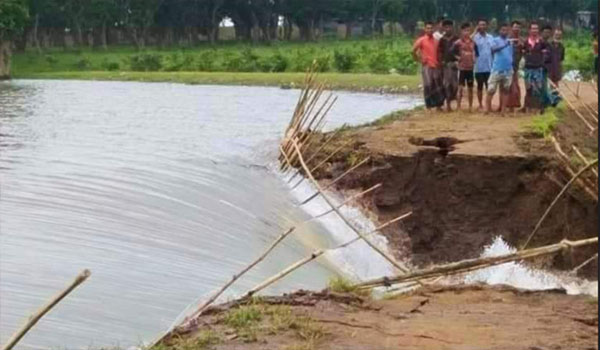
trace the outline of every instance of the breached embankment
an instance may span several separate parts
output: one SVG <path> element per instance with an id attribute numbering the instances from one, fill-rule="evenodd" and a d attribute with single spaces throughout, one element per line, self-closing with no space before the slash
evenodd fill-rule
<path id="1" fill-rule="evenodd" d="M 370 125 L 322 135 L 317 134 L 303 153 L 317 155 L 308 166 L 301 164 L 325 187 L 368 156 L 370 160 L 332 186 L 347 197 L 381 183 L 381 188 L 360 199 L 357 206 L 377 225 L 410 211 L 412 215 L 406 220 L 382 231 L 397 259 L 419 267 L 476 257 L 482 253 L 495 255 L 500 236 L 514 247 L 522 247 L 536 223 L 570 177 L 568 168 L 556 161 L 552 147 L 545 139 L 531 135 L 524 126 L 533 121 L 531 116 L 500 118 L 474 114 L 431 115 L 418 110 L 386 117 Z M 182 328 L 165 339 L 168 346 L 226 349 L 358 349 L 366 347 L 387 349 L 488 347 L 500 349 L 597 348 L 597 299 L 583 295 L 567 296 L 562 281 L 546 279 L 547 275 L 531 274 L 522 290 L 505 285 L 495 286 L 460 283 L 488 281 L 484 269 L 456 279 L 449 278 L 401 295 L 385 294 L 383 300 L 376 301 L 360 295 L 362 291 L 348 284 L 320 292 L 301 291 L 280 297 L 244 298 L 207 309 L 190 328 Z M 589 187 L 594 178 L 586 176 L 556 205 L 529 247 L 595 236 L 597 231 L 597 196 Z M 539 268 L 570 270 L 593 255 L 598 249 L 587 247 L 551 258 L 539 258 L 527 263 Z M 578 123 L 570 123 L 571 115 L 565 114 L 556 135 L 564 144 L 577 143 L 588 158 L 597 157 L 597 146 L 568 135 L 580 135 Z M 579 276 L 596 277 L 597 262 L 579 269 Z M 511 263 L 505 265 L 522 275 L 521 264 Z M 296 153 L 301 150 L 293 140 Z"/>
<path id="2" fill-rule="evenodd" d="M 324 184 L 340 175 L 353 164 L 367 156 L 371 159 L 369 163 L 346 176 L 334 186 L 340 191 L 350 193 L 366 189 L 378 183 L 383 185 L 375 193 L 360 200 L 359 204 L 373 221 L 381 223 L 412 210 L 412 216 L 400 224 L 382 230 L 398 259 L 408 259 L 416 266 L 445 263 L 480 256 L 484 246 L 491 244 L 495 236 L 500 236 L 513 247 L 521 247 L 544 212 L 570 176 L 556 159 L 551 145 L 544 139 L 532 137 L 525 126 L 532 118 L 528 116 L 502 118 L 459 114 L 430 116 L 421 111 L 398 115 L 396 120 L 390 123 L 345 130 L 326 146 L 320 157 L 325 157 L 342 144 L 350 142 L 348 146 L 331 158 L 328 165 L 314 172 L 315 177 Z M 531 247 L 555 243 L 565 238 L 578 239 L 596 236 L 598 227 L 597 200 L 581 187 L 575 186 L 554 208 L 530 244 Z M 595 247 L 578 250 L 569 256 L 557 256 L 548 260 L 535 262 L 541 267 L 571 269 L 594 254 Z M 597 276 L 597 264 L 590 264 L 579 271 L 581 276 L 590 277 Z"/>

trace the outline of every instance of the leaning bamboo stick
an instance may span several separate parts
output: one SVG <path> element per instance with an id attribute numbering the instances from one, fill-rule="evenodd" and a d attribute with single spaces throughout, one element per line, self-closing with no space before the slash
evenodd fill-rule
<path id="1" fill-rule="evenodd" d="M 545 212 L 536 225 L 534 229 L 529 236 L 521 249 L 525 249 L 533 237 L 537 232 L 548 215 L 553 207 L 572 184 L 586 171 L 598 163 L 598 159 L 591 162 L 583 168 L 576 174 L 571 179 L 563 188 L 548 207 Z"/>
<path id="2" fill-rule="evenodd" d="M 338 129 L 331 133 L 319 147 L 308 157 L 306 161 L 308 165 L 309 164 L 311 160 L 319 154 L 335 137 L 336 136 L 340 133 L 342 129 L 338 127 Z M 300 172 L 300 166 L 288 180 L 288 183 L 292 181 Z"/>
<path id="3" fill-rule="evenodd" d="M 2 350 L 9 350 L 13 348 L 25 335 L 39 320 L 63 299 L 87 279 L 91 274 L 90 270 L 86 269 L 77 275 L 75 279 L 62 291 L 50 299 L 48 303 L 28 318 L 27 322 L 16 332 L 11 337 L 7 343 L 3 346 Z"/>
<path id="4" fill-rule="evenodd" d="M 589 160 L 585 157 L 575 145 L 572 145 L 572 147 L 575 152 L 578 156 L 584 163 L 584 165 L 588 165 L 589 164 Z M 596 169 L 592 168 L 591 170 L 598 179 L 598 173 Z"/>
<path id="5" fill-rule="evenodd" d="M 353 141 L 351 139 L 340 146 L 315 166 L 309 170 L 313 172 L 317 170 L 339 152 L 347 146 Z M 296 188 L 304 179 L 303 177 L 302 179 L 292 186 L 292 190 Z"/>
<path id="6" fill-rule="evenodd" d="M 339 176 L 324 187 L 323 186 L 323 190 L 327 190 L 333 186 L 347 175 L 370 160 L 370 156 L 369 156 L 363 160 L 344 172 L 344 173 Z M 318 196 L 319 192 L 315 192 L 315 193 L 304 200 L 299 204 L 300 206 L 305 204 L 317 196 Z"/>
<path id="7" fill-rule="evenodd" d="M 595 130 L 595 129 L 589 122 L 573 105 L 567 98 L 564 98 L 564 100 L 567 104 L 575 113 L 584 123 L 591 131 Z M 557 86 L 550 82 L 554 87 Z"/>
<path id="8" fill-rule="evenodd" d="M 263 281 L 246 293 L 245 297 L 249 297 L 257 293 L 267 287 L 280 280 L 294 271 L 308 263 L 316 259 L 328 251 L 332 251 L 346 247 L 360 239 L 360 236 L 354 239 L 330 249 L 324 250 L 316 250 L 309 255 L 293 263 L 275 275 Z M 393 223 L 403 219 L 411 215 L 412 211 L 392 220 L 367 233 L 368 236 Z"/>
<path id="9" fill-rule="evenodd" d="M 365 195 L 366 194 L 371 192 L 378 188 L 380 188 L 383 184 L 379 183 L 361 192 L 350 197 L 340 204 L 337 208 L 339 209 L 349 203 Z M 313 219 L 317 219 L 326 215 L 334 211 L 333 209 L 329 209 L 329 210 L 315 216 Z"/>
<path id="10" fill-rule="evenodd" d="M 553 144 L 557 153 L 560 157 L 564 164 L 566 169 L 570 176 L 575 176 L 576 174 L 575 170 L 571 166 L 571 160 L 562 149 L 560 145 L 554 136 L 550 136 L 550 139 Z M 591 189 L 595 186 L 591 186 L 583 179 L 578 179 L 576 180 L 589 195 L 596 200 L 598 199 L 597 190 Z"/>
<path id="11" fill-rule="evenodd" d="M 575 274 L 581 269 L 586 266 L 593 261 L 598 258 L 598 253 L 597 253 L 591 257 L 576 267 L 570 271 L 570 273 Z"/>
<path id="12" fill-rule="evenodd" d="M 323 254 L 325 250 L 317 250 L 310 255 L 294 263 L 275 275 L 262 282 L 256 286 L 246 293 L 245 297 L 249 297 L 255 294 L 279 280 L 288 275 L 292 272 L 309 262 L 315 259 Z"/>
<path id="13" fill-rule="evenodd" d="M 231 286 L 235 282 L 252 268 L 265 259 L 268 254 L 282 241 L 295 230 L 295 227 L 292 227 L 277 237 L 265 251 L 257 258 L 244 268 L 238 273 L 232 276 L 232 278 L 199 307 L 197 311 L 190 317 L 193 318 L 201 314 L 205 311 L 208 306 L 209 306 Z"/>
<path id="14" fill-rule="evenodd" d="M 334 203 L 329 199 L 327 195 L 323 193 L 321 187 L 315 179 L 305 163 L 296 140 L 292 140 L 293 145 L 298 156 L 300 163 L 302 167 L 313 184 L 321 194 L 323 198 L 336 212 L 345 224 L 349 227 L 375 251 L 389 261 L 393 266 L 397 268 L 401 271 L 406 273 L 409 270 L 396 261 L 389 255 L 383 251 L 373 243 L 362 233 L 337 209 L 335 207 Z"/>
<path id="15" fill-rule="evenodd" d="M 598 123 L 598 118 L 597 116 L 598 112 L 596 111 L 590 106 L 586 103 L 584 99 L 579 96 L 570 88 L 568 84 L 564 84 L 564 85 L 569 91 L 577 100 L 577 101 L 581 103 L 589 113 L 591 118 L 597 123 Z M 559 88 L 558 86 L 554 85 L 557 90 L 565 99 L 567 98 L 562 92 Z"/>
<path id="16" fill-rule="evenodd" d="M 363 282 L 355 286 L 361 289 L 368 289 L 380 286 L 388 286 L 395 284 L 417 280 L 421 280 L 441 276 L 447 276 L 466 272 L 515 261 L 535 258 L 541 256 L 554 254 L 564 250 L 598 243 L 598 237 L 575 241 L 564 240 L 556 244 L 505 254 L 497 256 L 472 259 L 468 259 L 448 264 L 436 266 L 426 269 L 421 270 L 398 276 L 388 276 Z"/>

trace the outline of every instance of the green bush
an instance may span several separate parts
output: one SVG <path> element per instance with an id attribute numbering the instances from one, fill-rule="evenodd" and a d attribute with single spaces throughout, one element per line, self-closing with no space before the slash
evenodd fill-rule
<path id="1" fill-rule="evenodd" d="M 314 59 L 313 52 L 307 49 L 303 50 L 298 49 L 293 52 L 291 59 L 291 63 L 290 65 L 291 71 L 298 72 L 303 72 L 310 68 Z"/>
<path id="2" fill-rule="evenodd" d="M 270 56 L 261 58 L 258 63 L 261 71 L 266 72 L 283 72 L 288 68 L 289 62 L 287 58 L 277 51 L 276 53 Z"/>
<path id="3" fill-rule="evenodd" d="M 162 65 L 163 65 L 163 70 L 168 71 L 188 71 L 193 70 L 193 57 L 177 52 L 164 57 Z"/>
<path id="4" fill-rule="evenodd" d="M 335 68 L 340 72 L 348 72 L 352 70 L 355 64 L 357 56 L 349 49 L 341 50 L 335 49 L 333 58 Z"/>
<path id="5" fill-rule="evenodd" d="M 136 71 L 157 71 L 161 70 L 162 66 L 162 59 L 161 55 L 154 53 L 138 53 L 140 54 L 135 54 L 129 57 L 129 62 L 131 70 Z"/>
<path id="6" fill-rule="evenodd" d="M 225 58 L 224 66 L 225 70 L 232 72 L 255 72 L 260 70 L 258 60 L 259 57 L 255 54 L 253 50 L 249 48 L 245 48 L 239 53 L 235 53 L 232 55 Z"/>
<path id="7" fill-rule="evenodd" d="M 376 73 L 388 73 L 391 68 L 392 68 L 392 64 L 390 63 L 389 56 L 386 50 L 377 50 L 369 57 L 368 62 L 369 69 L 370 67 L 371 72 Z"/>
<path id="8" fill-rule="evenodd" d="M 106 58 L 102 61 L 101 66 L 101 68 L 108 71 L 116 71 L 120 69 L 120 64 L 118 61 L 110 60 Z"/>
<path id="9" fill-rule="evenodd" d="M 82 70 L 84 70 L 90 68 L 91 64 L 91 62 L 89 58 L 85 56 L 84 56 L 77 60 L 77 61 L 75 64 L 76 68 Z"/>
<path id="10" fill-rule="evenodd" d="M 195 61 L 195 68 L 200 71 L 204 71 L 209 72 L 215 70 L 217 59 L 217 55 L 215 50 L 207 50 L 199 53 L 198 57 Z"/>
<path id="11" fill-rule="evenodd" d="M 57 63 L 59 61 L 54 56 L 47 54 L 46 56 L 45 54 L 45 59 L 48 64 L 53 65 Z"/>

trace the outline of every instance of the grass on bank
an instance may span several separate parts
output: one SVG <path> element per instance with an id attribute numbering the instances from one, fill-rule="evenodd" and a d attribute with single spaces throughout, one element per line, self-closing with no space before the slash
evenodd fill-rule
<path id="1" fill-rule="evenodd" d="M 96 71 L 66 71 L 62 72 L 45 72 L 22 74 L 13 74 L 13 78 L 42 79 L 67 79 L 90 80 L 127 81 L 154 82 L 167 82 L 191 84 L 231 85 L 278 86 L 294 88 L 302 86 L 306 73 L 287 72 L 283 73 L 252 73 L 212 72 L 118 72 Z M 393 75 L 338 73 L 321 73 L 319 77 L 331 89 L 340 90 L 393 92 L 416 91 L 420 84 L 419 76 Z"/>
<path id="2" fill-rule="evenodd" d="M 294 313 L 291 307 L 286 305 L 269 305 L 261 303 L 258 298 L 255 302 L 232 309 L 223 314 L 219 322 L 209 329 L 200 331 L 188 337 L 178 339 L 169 345 L 161 344 L 156 346 L 151 350 L 204 350 L 211 349 L 215 345 L 225 342 L 228 337 L 230 340 L 237 339 L 248 343 L 259 342 L 263 336 L 280 334 L 288 332 L 296 340 L 285 348 L 291 350 L 313 350 L 325 335 L 324 329 L 308 316 Z M 232 337 L 232 330 L 236 336 Z"/>
<path id="3" fill-rule="evenodd" d="M 564 102 L 560 102 L 557 107 L 553 108 L 547 108 L 543 114 L 532 117 L 531 121 L 526 125 L 526 129 L 532 134 L 538 137 L 547 138 L 551 136 L 554 130 L 567 110 L 567 108 Z"/>

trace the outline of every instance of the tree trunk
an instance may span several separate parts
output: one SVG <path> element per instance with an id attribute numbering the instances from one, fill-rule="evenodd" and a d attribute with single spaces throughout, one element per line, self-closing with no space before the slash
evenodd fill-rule
<path id="1" fill-rule="evenodd" d="M 100 36 L 100 40 L 102 48 L 105 50 L 109 49 L 108 48 L 107 37 L 107 30 L 106 21 L 103 21 L 101 28 Z"/>
<path id="2" fill-rule="evenodd" d="M 0 39 L 0 80 L 9 79 L 10 77 L 10 71 L 11 49 L 11 41 L 7 40 Z"/>
<path id="3" fill-rule="evenodd" d="M 23 32 L 15 42 L 15 48 L 16 52 L 24 52 L 26 49 L 29 36 L 32 30 L 32 27 L 28 26 L 24 28 Z"/>
<path id="4" fill-rule="evenodd" d="M 38 53 L 41 53 L 41 49 L 38 35 L 39 29 L 39 14 L 36 14 L 34 23 L 33 34 L 33 43 Z"/>
<path id="5" fill-rule="evenodd" d="M 81 26 L 78 22 L 75 22 L 75 31 L 74 36 L 75 46 L 79 47 L 83 45 L 84 43 L 83 38 L 83 34 Z"/>
<path id="6" fill-rule="evenodd" d="M 351 38 L 352 34 L 352 32 L 353 22 L 349 21 L 348 20 L 345 24 L 345 39 L 347 40 Z"/>

